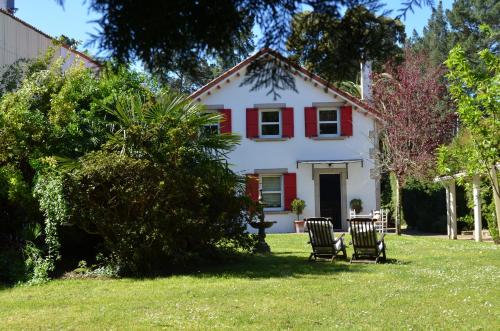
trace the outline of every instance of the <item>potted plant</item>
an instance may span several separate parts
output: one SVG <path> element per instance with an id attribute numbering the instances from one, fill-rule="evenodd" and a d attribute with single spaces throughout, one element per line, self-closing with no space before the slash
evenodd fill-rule
<path id="1" fill-rule="evenodd" d="M 297 216 L 297 220 L 294 222 L 295 224 L 296 233 L 300 233 L 304 232 L 304 220 L 300 220 L 300 216 L 303 212 L 306 206 L 306 204 L 304 200 L 296 198 L 292 201 L 291 206 L 292 210 Z"/>
<path id="2" fill-rule="evenodd" d="M 355 198 L 357 199 L 352 199 L 350 202 L 350 207 L 353 211 L 354 209 L 357 215 L 358 214 L 363 210 L 362 201 L 361 199 Z"/>

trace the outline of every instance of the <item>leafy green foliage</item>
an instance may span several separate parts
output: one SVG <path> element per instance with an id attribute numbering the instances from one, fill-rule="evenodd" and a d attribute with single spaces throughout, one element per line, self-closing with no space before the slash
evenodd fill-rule
<path id="1" fill-rule="evenodd" d="M 13 82 L 0 100 L 0 250 L 6 246 L 12 248 L 25 257 L 27 278 L 34 277 L 40 280 L 46 279 L 54 269 L 59 253 L 59 236 L 57 228 L 64 220 L 64 208 L 58 179 L 48 175 L 47 169 L 54 167 L 57 162 L 55 155 L 67 157 L 79 157 L 90 151 L 97 149 L 106 141 L 108 133 L 109 117 L 105 109 L 115 103 L 120 94 L 133 92 L 145 96 L 150 94 L 143 76 L 130 72 L 123 68 L 109 65 L 102 69 L 99 77 L 92 71 L 76 64 L 63 73 L 62 66 L 64 59 L 53 60 L 51 47 L 46 55 L 23 66 L 21 74 Z M 43 225 L 43 235 L 37 240 L 30 240 L 25 237 L 26 229 L 38 225 Z"/>
<path id="2" fill-rule="evenodd" d="M 494 54 L 488 49 L 479 52 L 479 57 L 483 63 L 479 66 L 473 66 L 467 58 L 465 50 L 459 45 L 452 50 L 446 63 L 449 69 L 447 77 L 450 82 L 450 92 L 457 105 L 457 112 L 464 131 L 452 144 L 439 148 L 438 168 L 441 174 L 452 174 L 463 170 L 469 175 L 479 174 L 487 175 L 490 181 L 495 205 L 495 216 L 500 229 L 500 193 L 498 177 L 496 167 L 499 161 L 500 149 L 500 102 L 500 57 Z"/>
<path id="3" fill-rule="evenodd" d="M 352 199 L 349 204 L 350 208 L 356 211 L 356 213 L 360 213 L 363 209 L 362 200 L 360 199 Z"/>
<path id="4" fill-rule="evenodd" d="M 222 249 L 251 249 L 254 241 L 245 231 L 249 216 L 242 211 L 249 202 L 243 194 L 241 178 L 228 169 L 223 158 L 224 154 L 233 148 L 238 141 L 238 137 L 229 134 L 217 135 L 206 133 L 203 129 L 206 124 L 219 120 L 219 117 L 203 115 L 201 106 L 192 105 L 188 99 L 163 94 L 155 100 L 143 101 L 136 97 L 122 99 L 110 112 L 116 120 L 115 129 L 102 151 L 89 153 L 78 160 L 74 168 L 66 174 L 64 184 L 65 196 L 71 211 L 70 221 L 88 231 L 102 236 L 107 250 L 123 273 L 140 274 L 169 271 L 175 266 L 216 255 Z"/>
<path id="5" fill-rule="evenodd" d="M 93 0 L 88 2 L 90 9 L 100 14 L 99 21 L 100 29 L 93 37 L 93 41 L 101 50 L 106 51 L 114 58 L 126 63 L 132 60 L 141 60 L 152 74 L 160 73 L 164 79 L 181 73 L 182 87 L 189 87 L 191 78 L 197 79 L 201 63 L 214 63 L 219 58 L 226 60 L 237 57 L 248 51 L 248 44 L 255 26 L 260 27 L 261 36 L 257 46 L 266 48 L 271 47 L 280 51 L 284 51 L 284 45 L 291 32 L 292 18 L 306 8 L 329 19 L 322 23 L 326 24 L 330 18 L 339 19 L 345 11 L 360 6 L 366 7 L 368 11 L 376 12 L 382 9 L 384 2 L 377 0 L 236 0 L 220 0 L 216 2 L 204 0 L 171 0 L 145 4 L 134 0 Z M 263 75 L 257 81 L 268 80 L 267 84 L 276 90 L 290 87 L 290 84 L 282 85 L 283 81 L 279 75 L 270 74 L 268 66 L 253 67 L 253 75 Z M 402 2 L 400 16 L 405 16 L 408 10 L 413 10 L 414 6 L 432 5 L 434 0 L 406 0 Z M 360 16 L 361 20 L 366 19 L 368 24 L 358 24 L 357 32 L 375 22 L 368 16 Z M 351 34 L 353 42 L 358 40 L 355 34 Z M 295 79 L 289 74 L 288 79 Z M 56 0 L 62 4 L 64 0 Z"/>
<path id="6" fill-rule="evenodd" d="M 301 214 L 302 214 L 306 206 L 306 204 L 304 200 L 295 198 L 297 199 L 294 199 L 291 204 L 292 211 L 297 215 L 297 219 L 298 221 Z"/>
<path id="7" fill-rule="evenodd" d="M 483 49 L 488 49 L 493 53 L 498 55 L 500 50 L 500 25 L 499 21 L 500 13 L 500 3 L 496 0 L 455 0 L 451 9 L 447 10 L 446 14 L 450 27 L 450 33 L 451 45 L 455 46 L 460 44 L 463 48 L 467 58 L 472 59 L 475 64 L 480 60 L 478 56 L 479 51 Z M 481 25 L 486 25 L 490 27 L 492 34 L 487 34 L 482 32 Z"/>
<path id="8" fill-rule="evenodd" d="M 330 81 L 341 81 L 346 80 L 355 81 L 359 74 L 360 63 L 369 60 L 375 61 L 375 65 L 379 68 L 388 60 L 402 53 L 398 44 L 403 43 L 405 39 L 404 26 L 402 22 L 385 16 L 378 16 L 362 6 L 358 6 L 348 9 L 342 18 L 331 16 L 325 13 L 309 12 L 303 12 L 295 16 L 292 23 L 292 31 L 287 41 L 287 46 L 292 58 L 302 63 L 309 69 Z"/>
<path id="9" fill-rule="evenodd" d="M 415 38 L 413 47 L 418 50 L 424 50 L 428 52 L 430 60 L 433 65 L 442 65 L 447 58 L 449 50 L 451 49 L 451 41 L 447 18 L 443 9 L 442 1 L 439 1 L 438 6 L 432 10 L 432 13 L 427 25 L 423 30 L 423 36 Z"/>
<path id="10" fill-rule="evenodd" d="M 448 54 L 454 46 L 461 45 L 472 66 L 485 70 L 477 53 L 482 49 L 488 49 L 494 54 L 499 55 L 500 35 L 500 25 L 498 19 L 500 16 L 500 2 L 493 0 L 458 0 L 453 2 L 451 9 L 444 11 L 441 0 L 438 5 L 433 11 L 432 15 L 423 31 L 423 35 L 420 38 L 415 31 L 412 39 L 413 47 L 419 50 L 427 50 L 434 65 L 441 64 L 448 58 Z M 492 33 L 486 34 L 481 31 L 483 25 L 487 25 Z"/>

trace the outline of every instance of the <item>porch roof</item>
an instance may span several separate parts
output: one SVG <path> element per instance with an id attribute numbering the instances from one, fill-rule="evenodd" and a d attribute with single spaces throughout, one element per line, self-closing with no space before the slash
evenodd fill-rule
<path id="1" fill-rule="evenodd" d="M 349 173 L 348 165 L 352 163 L 361 163 L 361 167 L 363 167 L 363 159 L 346 159 L 342 160 L 297 160 L 296 162 L 296 166 L 298 170 L 299 164 L 310 164 L 312 165 L 311 169 L 311 173 L 313 180 L 314 178 L 314 165 L 319 164 L 326 164 L 330 165 L 335 164 L 344 164 L 345 166 L 346 172 L 346 176 L 348 179 Z"/>
<path id="2" fill-rule="evenodd" d="M 311 165 L 320 164 L 346 164 L 346 165 L 350 163 L 361 163 L 362 168 L 363 166 L 363 159 L 346 159 L 342 160 L 296 160 L 297 166 L 298 169 L 299 164 L 313 164 Z"/>

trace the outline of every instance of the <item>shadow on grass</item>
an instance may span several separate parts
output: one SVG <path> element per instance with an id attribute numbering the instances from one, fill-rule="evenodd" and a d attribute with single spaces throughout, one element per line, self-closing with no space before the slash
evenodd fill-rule
<path id="1" fill-rule="evenodd" d="M 291 253 L 280 252 L 267 255 L 256 255 L 241 257 L 235 261 L 227 264 L 202 268 L 197 272 L 191 275 L 202 277 L 217 277 L 250 278 L 254 279 L 265 278 L 279 278 L 326 275 L 343 272 L 371 272 L 362 265 L 350 265 L 348 261 L 340 259 L 332 263 L 328 260 L 308 261 L 308 258 L 303 256 L 287 255 Z"/>
<path id="2" fill-rule="evenodd" d="M 383 263 L 386 264 L 403 265 L 408 265 L 412 263 L 409 261 L 405 261 L 392 258 L 387 258 L 385 262 Z"/>

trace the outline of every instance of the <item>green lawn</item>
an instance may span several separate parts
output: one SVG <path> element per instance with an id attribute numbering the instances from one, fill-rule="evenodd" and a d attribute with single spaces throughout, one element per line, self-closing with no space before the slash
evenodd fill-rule
<path id="1" fill-rule="evenodd" d="M 477 243 L 470 241 L 452 241 L 434 238 L 388 235 L 387 239 L 389 263 L 381 265 L 350 265 L 345 262 L 320 262 L 314 263 L 306 262 L 309 250 L 306 235 L 268 235 L 274 255 L 268 256 L 254 256 L 237 263 L 194 274 L 143 280 L 131 279 L 109 280 L 57 280 L 41 286 L 12 288 L 0 290 L 0 329 L 148 329 L 152 328 L 181 329 L 321 330 L 334 329 L 424 329 L 500 330 L 500 248 L 490 243 Z"/>

